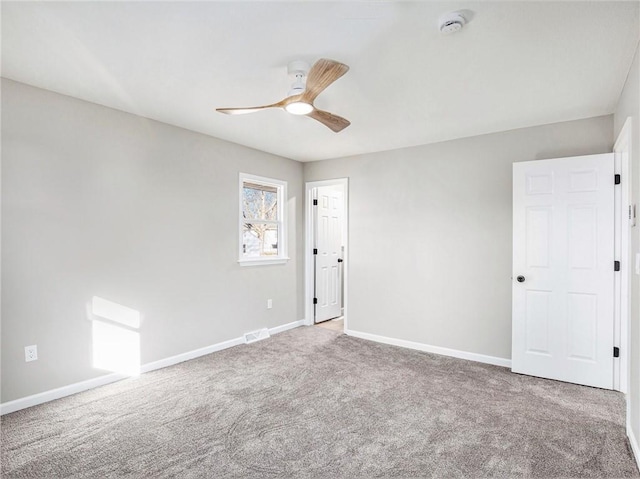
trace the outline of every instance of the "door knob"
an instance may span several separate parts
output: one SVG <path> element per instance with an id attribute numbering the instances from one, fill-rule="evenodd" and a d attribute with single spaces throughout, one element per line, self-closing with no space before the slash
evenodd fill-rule
<path id="1" fill-rule="evenodd" d="M 525 277 L 521 275 L 517 276 L 517 281 L 521 283 L 525 281 Z"/>
<path id="2" fill-rule="evenodd" d="M 338 258 L 337 262 L 340 263 L 344 262 L 343 261 L 343 259 L 342 258 Z"/>

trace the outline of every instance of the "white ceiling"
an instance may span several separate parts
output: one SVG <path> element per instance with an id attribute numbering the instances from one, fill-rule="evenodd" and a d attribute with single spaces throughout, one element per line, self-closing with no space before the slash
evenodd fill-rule
<path id="1" fill-rule="evenodd" d="M 311 2 L 9 2 L 2 1 L 2 76 L 301 161 L 317 160 L 404 147 L 522 127 L 608 114 L 615 110 L 639 37 L 639 1 L 615 2 L 397 2 Z M 240 116 L 228 116 L 215 112 L 214 108 L 268 104 L 284 98 L 292 82 L 285 69 L 289 60 L 302 59 L 312 63 L 321 56 L 347 63 L 352 69 L 318 97 L 315 106 L 349 119 L 353 124 L 338 135 L 308 117 L 296 117 L 278 109 Z M 471 21 L 460 33 L 444 37 L 437 29 L 438 16 L 452 10 L 466 10 Z"/>

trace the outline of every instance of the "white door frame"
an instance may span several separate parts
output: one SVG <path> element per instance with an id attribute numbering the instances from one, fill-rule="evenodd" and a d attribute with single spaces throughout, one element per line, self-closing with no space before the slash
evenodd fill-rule
<path id="1" fill-rule="evenodd" d="M 348 204 L 348 178 L 337 179 L 307 182 L 305 184 L 305 200 L 306 204 L 305 211 L 306 215 L 305 228 L 305 324 L 310 326 L 314 324 L 314 310 L 313 306 L 314 284 L 313 242 L 314 234 L 313 191 L 317 187 L 341 185 L 344 189 L 344 210 L 343 232 L 344 252 L 342 268 L 344 288 L 343 303 L 344 330 L 347 331 L 348 317 L 348 283 L 349 259 L 348 236 L 348 223 L 349 219 Z"/>
<path id="2" fill-rule="evenodd" d="M 630 344 L 628 330 L 630 311 L 629 285 L 632 268 L 630 250 L 630 233 L 632 216 L 635 216 L 634 206 L 630 202 L 631 194 L 632 176 L 630 159 L 631 155 L 631 134 L 632 120 L 629 116 L 624 124 L 614 146 L 615 173 L 621 175 L 620 185 L 615 187 L 615 259 L 620 261 L 620 274 L 614 275 L 614 344 L 620 348 L 620 358 L 614 362 L 614 389 L 624 393 L 628 393 L 629 375 L 628 365 Z"/>

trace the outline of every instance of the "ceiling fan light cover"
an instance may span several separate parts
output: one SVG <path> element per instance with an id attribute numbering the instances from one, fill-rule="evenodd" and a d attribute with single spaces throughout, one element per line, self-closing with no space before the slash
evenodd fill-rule
<path id="1" fill-rule="evenodd" d="M 287 104 L 285 107 L 286 111 L 292 114 L 299 115 L 305 115 L 310 113 L 315 109 L 312 105 L 305 102 L 298 101 Z"/>

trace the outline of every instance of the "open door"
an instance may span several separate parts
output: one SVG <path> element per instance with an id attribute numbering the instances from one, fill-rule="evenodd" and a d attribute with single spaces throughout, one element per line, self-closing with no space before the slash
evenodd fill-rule
<path id="1" fill-rule="evenodd" d="M 315 262 L 314 278 L 315 286 L 315 323 L 337 318 L 342 315 L 343 269 L 343 233 L 344 211 L 344 189 L 342 185 L 323 186 L 315 188 L 314 207 L 314 220 L 315 242 L 314 252 Z"/>
<path id="2" fill-rule="evenodd" d="M 613 153 L 589 156 L 515 163 L 513 167 L 513 313 L 512 371 L 519 373 L 608 389 L 613 389 L 614 331 L 614 185 L 614 160 Z"/>

